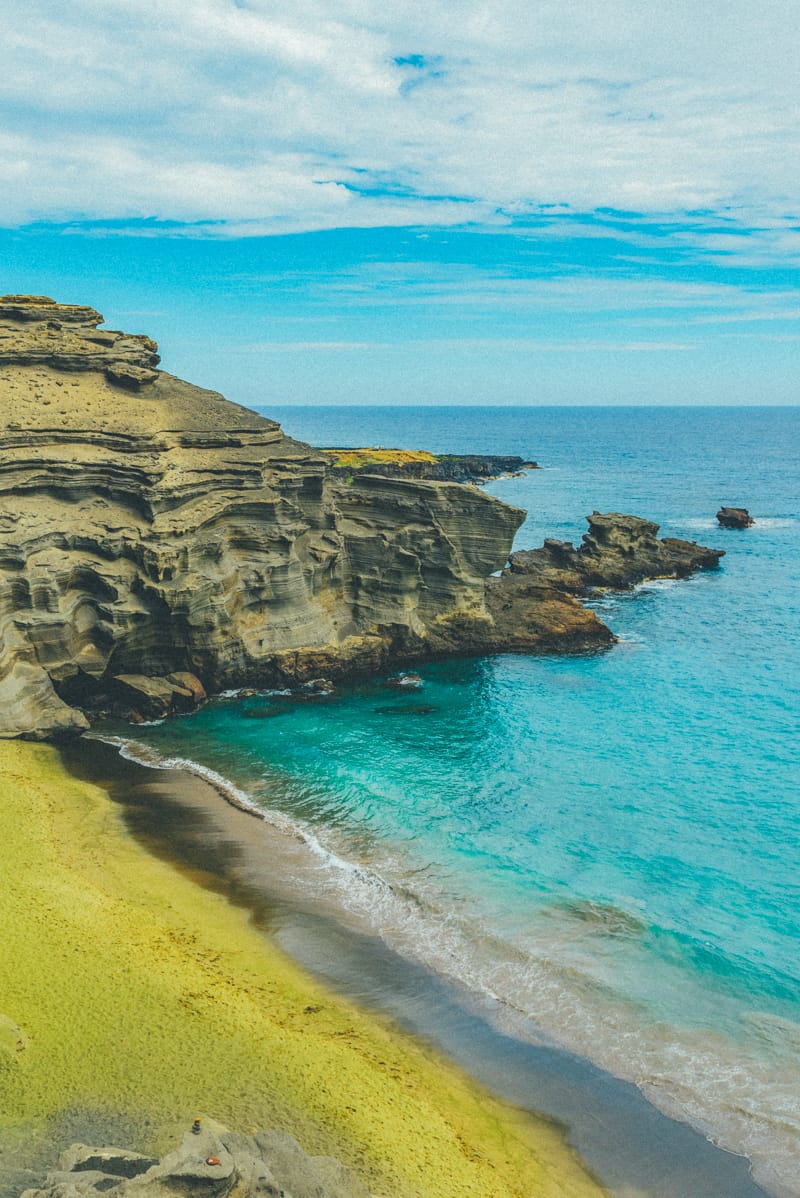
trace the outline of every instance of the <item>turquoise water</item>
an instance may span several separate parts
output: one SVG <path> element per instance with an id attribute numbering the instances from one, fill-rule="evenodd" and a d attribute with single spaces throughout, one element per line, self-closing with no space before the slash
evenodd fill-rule
<path id="1" fill-rule="evenodd" d="M 532 455 L 545 469 L 491 484 L 493 494 L 530 510 L 516 547 L 536 546 L 546 534 L 578 540 L 591 509 L 630 511 L 659 521 L 663 532 L 725 548 L 722 569 L 684 581 L 649 584 L 594 604 L 621 640 L 609 653 L 577 659 L 497 657 L 424 666 L 422 688 L 391 689 L 379 681 L 312 702 L 280 693 L 217 700 L 193 716 L 136 732 L 136 739 L 162 758 L 189 760 L 224 776 L 286 829 L 300 829 L 306 838 L 305 893 L 466 990 L 508 1032 L 534 1040 L 563 1044 L 638 1085 L 655 1104 L 753 1160 L 758 1177 L 780 1194 L 800 1194 L 800 781 L 797 734 L 800 525 L 796 462 L 800 438 L 799 409 L 412 409 L 271 409 L 290 434 L 322 444 L 375 444 Z M 712 517 L 721 503 L 749 506 L 758 523 L 746 532 L 721 530 Z"/>

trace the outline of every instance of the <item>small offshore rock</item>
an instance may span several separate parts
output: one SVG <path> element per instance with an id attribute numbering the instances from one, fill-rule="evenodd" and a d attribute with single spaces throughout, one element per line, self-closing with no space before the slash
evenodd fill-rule
<path id="1" fill-rule="evenodd" d="M 418 689 L 422 687 L 423 683 L 422 677 L 416 673 L 402 673 L 386 680 L 384 686 L 391 689 Z"/>
<path id="2" fill-rule="evenodd" d="M 304 683 L 301 689 L 305 693 L 315 695 L 332 694 L 335 688 L 333 683 L 330 679 L 324 678 L 314 678 Z"/>
<path id="3" fill-rule="evenodd" d="M 746 508 L 742 508 L 730 507 L 722 506 L 716 514 L 716 518 L 721 526 L 726 528 L 741 529 L 751 527 L 755 522 Z"/>

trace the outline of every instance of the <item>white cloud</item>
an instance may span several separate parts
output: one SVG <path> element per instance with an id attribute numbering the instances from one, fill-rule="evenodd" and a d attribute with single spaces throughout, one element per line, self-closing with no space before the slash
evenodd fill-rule
<path id="1" fill-rule="evenodd" d="M 0 172 L 0 224 L 42 219 L 154 217 L 185 222 L 229 221 L 228 234 L 361 225 L 464 222 L 466 215 L 483 222 L 551 203 L 566 203 L 579 212 L 606 206 L 656 214 L 732 207 L 743 225 L 785 212 L 800 183 L 798 30 L 781 0 L 765 0 L 756 8 L 746 0 L 673 0 L 659 7 L 629 0 L 467 0 L 457 9 L 441 0 L 423 5 L 400 0 L 381 12 L 368 0 L 249 1 L 106 0 L 29 0 L 6 19 L 0 54 Z M 776 240 L 763 248 L 773 257 L 783 246 Z"/>

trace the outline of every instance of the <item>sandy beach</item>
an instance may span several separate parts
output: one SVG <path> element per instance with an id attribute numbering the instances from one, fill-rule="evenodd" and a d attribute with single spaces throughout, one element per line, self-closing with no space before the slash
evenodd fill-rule
<path id="1" fill-rule="evenodd" d="M 53 747 L 7 742 L 0 746 L 2 888 L 0 910 L 5 942 L 0 990 L 0 1133 L 5 1171 L 42 1166 L 71 1139 L 116 1139 L 150 1151 L 163 1150 L 197 1114 L 208 1114 L 236 1128 L 280 1126 L 297 1136 L 309 1151 L 332 1153 L 356 1169 L 377 1195 L 586 1195 L 602 1193 L 554 1126 L 505 1106 L 428 1048 L 326 990 L 298 969 L 255 924 L 250 912 L 149 852 L 126 829 L 120 811 L 102 788 L 69 776 Z"/>

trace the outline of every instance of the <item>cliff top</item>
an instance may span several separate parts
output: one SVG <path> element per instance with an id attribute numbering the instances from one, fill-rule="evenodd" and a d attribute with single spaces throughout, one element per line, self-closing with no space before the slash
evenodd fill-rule
<path id="1" fill-rule="evenodd" d="M 58 303 L 46 296 L 0 296 L 0 390 L 7 399 L 0 411 L 0 433 L 34 433 L 83 430 L 146 437 L 165 432 L 243 432 L 279 435 L 279 425 L 208 390 L 199 388 L 158 369 L 160 360 L 157 343 L 145 335 L 100 329 L 104 317 L 91 307 Z"/>

